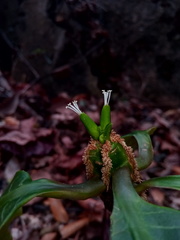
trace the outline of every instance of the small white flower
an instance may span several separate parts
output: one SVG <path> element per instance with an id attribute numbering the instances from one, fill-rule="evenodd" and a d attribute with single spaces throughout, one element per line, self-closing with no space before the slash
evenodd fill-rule
<path id="1" fill-rule="evenodd" d="M 73 102 L 68 104 L 66 107 L 66 108 L 71 110 L 78 114 L 78 115 L 82 114 L 82 112 L 79 108 L 79 107 L 77 103 L 77 101 L 73 101 Z"/>
<path id="2" fill-rule="evenodd" d="M 102 90 L 102 92 L 104 96 L 104 105 L 109 105 L 109 103 L 111 95 L 112 90 L 106 90 L 108 91 Z"/>

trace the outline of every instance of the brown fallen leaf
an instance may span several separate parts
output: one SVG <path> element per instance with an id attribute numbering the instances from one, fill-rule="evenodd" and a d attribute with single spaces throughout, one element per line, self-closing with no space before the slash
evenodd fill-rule
<path id="1" fill-rule="evenodd" d="M 20 126 L 18 130 L 14 130 L 9 132 L 5 134 L 0 137 L 0 141 L 13 142 L 17 144 L 22 146 L 26 144 L 31 141 L 35 141 L 36 139 L 35 135 L 33 133 L 33 128 L 36 122 L 36 119 L 32 118 L 28 118 L 28 119 L 23 120 L 20 122 Z"/>
<path id="2" fill-rule="evenodd" d="M 100 199 L 96 200 L 98 199 L 94 199 L 88 198 L 90 199 L 83 200 L 79 200 L 77 201 L 84 209 L 91 210 L 98 212 L 100 212 L 104 210 L 104 205 L 103 203 Z"/>
<path id="3" fill-rule="evenodd" d="M 61 141 L 63 145 L 64 148 L 69 149 L 73 149 L 74 148 L 73 139 L 69 136 L 63 136 L 61 139 Z"/>
<path id="4" fill-rule="evenodd" d="M 38 138 L 41 137 L 46 137 L 52 134 L 53 130 L 53 129 L 40 128 L 38 129 L 37 130 L 35 134 L 37 138 L 38 136 Z"/>
<path id="5" fill-rule="evenodd" d="M 57 233 L 55 232 L 50 232 L 52 233 L 47 233 L 42 236 L 41 240 L 55 240 L 57 236 Z"/>
<path id="6" fill-rule="evenodd" d="M 20 121 L 14 117 L 10 116 L 7 116 L 7 118 L 6 116 L 4 120 L 6 128 L 15 129 L 17 129 L 19 127 L 20 123 Z"/>
<path id="7" fill-rule="evenodd" d="M 81 207 L 83 207 L 86 211 L 84 212 L 86 212 L 84 216 L 89 216 L 89 217 L 91 220 L 92 221 L 102 222 L 103 221 L 104 213 L 104 208 L 105 210 L 104 203 L 99 199 L 90 199 L 92 198 L 84 200 L 79 200 L 77 201 Z"/>
<path id="8" fill-rule="evenodd" d="M 176 174 L 180 175 L 180 166 L 174 166 L 172 169 L 173 173 Z"/>
<path id="9" fill-rule="evenodd" d="M 163 205 L 164 199 L 164 194 L 161 190 L 157 189 L 151 189 L 150 192 L 155 202 L 160 205 Z"/>
<path id="10" fill-rule="evenodd" d="M 67 212 L 60 199 L 49 198 L 48 201 L 49 199 L 48 203 L 49 201 L 50 208 L 53 215 L 56 220 L 57 221 L 61 223 L 67 223 L 69 219 L 68 213 Z"/>
<path id="11" fill-rule="evenodd" d="M 17 144 L 22 146 L 27 144 L 27 143 L 31 141 L 35 141 L 35 138 L 33 134 L 25 133 L 18 131 L 14 130 L 16 131 L 12 131 L 0 137 L 0 140 L 1 142 L 5 141 L 10 142 L 15 142 Z"/>
<path id="12" fill-rule="evenodd" d="M 161 149 L 162 151 L 167 150 L 170 152 L 172 152 L 176 151 L 177 147 L 168 142 L 164 140 L 163 142 L 162 140 Z"/>
<path id="13" fill-rule="evenodd" d="M 165 118 L 164 120 L 163 114 L 161 109 L 155 109 L 154 111 L 149 114 L 151 118 L 152 116 L 156 121 L 156 127 L 158 124 L 158 126 L 167 128 L 168 129 L 171 127 L 169 121 L 168 122 Z"/>
<path id="14" fill-rule="evenodd" d="M 67 238 L 78 231 L 89 223 L 89 218 L 85 217 L 86 218 L 83 218 L 79 220 L 72 222 L 61 228 L 60 226 L 59 229 L 59 230 L 62 237 L 62 239 L 66 239 Z"/>
<path id="15" fill-rule="evenodd" d="M 178 129 L 174 127 L 175 128 L 171 128 L 171 130 L 169 136 L 171 142 L 179 147 L 180 147 L 180 133 L 179 129 Z"/>

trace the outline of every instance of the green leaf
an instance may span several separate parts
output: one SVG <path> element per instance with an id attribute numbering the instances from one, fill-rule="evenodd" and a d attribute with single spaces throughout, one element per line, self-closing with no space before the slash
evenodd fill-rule
<path id="1" fill-rule="evenodd" d="M 145 131 L 150 135 L 154 134 L 155 130 L 156 132 L 157 127 L 152 127 L 146 130 Z"/>
<path id="2" fill-rule="evenodd" d="M 61 184 L 45 179 L 41 179 L 32 181 L 28 173 L 23 171 L 19 171 L 15 176 L 12 181 L 8 188 L 0 198 L 0 236 L 3 236 L 4 231 L 7 231 L 7 227 L 11 220 L 15 217 L 20 214 L 21 208 L 22 206 L 33 198 L 38 196 L 41 197 L 63 198 L 75 200 L 84 199 L 97 196 L 105 190 L 106 188 L 102 181 L 98 179 L 92 179 L 84 183 L 75 185 Z"/>
<path id="3" fill-rule="evenodd" d="M 31 181 L 29 174 L 24 171 L 20 171 L 16 173 L 13 179 L 7 188 L 2 195 L 0 199 L 5 195 L 14 190 L 22 185 Z M 20 208 L 15 210 L 14 213 L 7 221 L 0 230 L 0 239 L 8 240 L 12 240 L 12 238 L 10 232 L 8 228 L 9 223 L 15 218 L 21 215 L 22 213 L 22 209 L 20 206 Z M 2 207 L 1 202 L 0 204 L 1 210 L 3 210 Z"/>
<path id="4" fill-rule="evenodd" d="M 149 203 L 140 198 L 134 188 L 130 178 L 129 170 L 126 168 L 121 168 L 114 174 L 112 186 L 114 199 L 114 205 L 112 214 L 111 219 L 112 224 L 111 231 L 111 236 L 112 240 L 121 240 L 119 239 L 128 240 L 175 240 L 180 239 L 180 211 L 164 207 L 157 206 Z"/>
<path id="5" fill-rule="evenodd" d="M 177 190 L 180 190 L 180 175 L 169 175 L 171 176 L 159 177 L 155 178 L 145 181 L 140 184 L 136 185 L 135 188 L 138 193 L 140 193 L 151 187 L 166 188 Z"/>
<path id="6" fill-rule="evenodd" d="M 24 184 L 28 183 L 32 181 L 28 173 L 24 171 L 20 171 L 16 172 L 16 173 L 14 177 L 6 189 L 1 197 L 11 191 L 19 187 Z"/>
<path id="7" fill-rule="evenodd" d="M 151 129 L 140 131 L 136 131 L 121 137 L 123 137 L 127 145 L 131 146 L 134 150 L 138 149 L 138 156 L 136 159 L 139 171 L 140 170 L 147 168 L 152 162 L 153 160 L 153 149 L 151 140 L 150 135 L 151 134 L 155 131 L 155 128 L 151 128 Z"/>

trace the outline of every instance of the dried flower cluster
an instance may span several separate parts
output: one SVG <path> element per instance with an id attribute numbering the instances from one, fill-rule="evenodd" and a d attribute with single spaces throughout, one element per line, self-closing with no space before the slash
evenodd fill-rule
<path id="1" fill-rule="evenodd" d="M 112 130 L 111 134 L 110 135 L 110 141 L 107 140 L 104 144 L 101 144 L 96 140 L 91 139 L 89 143 L 84 152 L 83 159 L 83 161 L 86 167 L 86 172 L 87 178 L 91 178 L 93 175 L 94 167 L 90 159 L 90 156 L 92 152 L 92 150 L 98 150 L 99 147 L 101 147 L 101 152 L 102 166 L 101 170 L 102 176 L 102 180 L 107 187 L 108 190 L 109 186 L 110 180 L 112 166 L 113 168 L 112 161 L 109 155 L 111 153 L 112 148 L 112 144 L 113 142 L 121 144 L 127 155 L 129 164 L 131 165 L 132 169 L 132 178 L 134 182 L 141 182 L 141 180 L 137 165 L 133 151 L 131 147 L 126 145 L 126 144 L 123 138 L 122 138 Z"/>

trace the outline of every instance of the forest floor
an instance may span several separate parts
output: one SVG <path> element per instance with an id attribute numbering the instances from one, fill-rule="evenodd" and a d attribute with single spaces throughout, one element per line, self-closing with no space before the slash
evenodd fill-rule
<path id="1" fill-rule="evenodd" d="M 82 162 L 82 156 L 84 149 L 89 141 L 89 137 L 84 128 L 77 115 L 65 108 L 68 103 L 75 99 L 78 100 L 81 109 L 88 113 L 98 123 L 100 110 L 103 103 L 103 99 L 95 98 L 86 94 L 81 94 L 71 97 L 65 92 L 61 93 L 53 99 L 49 98 L 41 85 L 37 84 L 32 86 L 26 83 L 16 83 L 12 80 L 7 80 L 1 76 L 1 95 L 5 97 L 1 99 L 0 106 L 1 110 L 0 131 L 0 147 L 1 151 L 0 172 L 0 188 L 1 194 L 14 175 L 16 171 L 23 169 L 29 173 L 33 179 L 46 178 L 63 183 L 76 184 L 83 182 L 86 179 L 84 166 Z M 76 240 L 109 239 L 109 218 L 110 214 L 105 208 L 102 201 L 98 198 L 80 201 L 60 200 L 39 198 L 35 198 L 23 207 L 24 214 L 13 222 L 11 226 L 11 230 L 14 240 L 42 240 L 71 239 Z M 154 148 L 154 161 L 148 169 L 142 172 L 143 179 L 148 179 L 153 177 L 180 174 L 180 108 L 162 108 L 150 102 L 141 100 L 138 96 L 134 96 L 129 99 L 118 99 L 116 94 L 112 95 L 111 103 L 113 128 L 118 133 L 122 135 L 126 134 L 134 130 L 143 130 L 154 126 L 158 128 L 153 135 L 152 140 Z M 151 189 L 148 193 L 148 200 L 153 203 L 178 209 L 180 209 L 180 193 L 172 190 Z"/>

